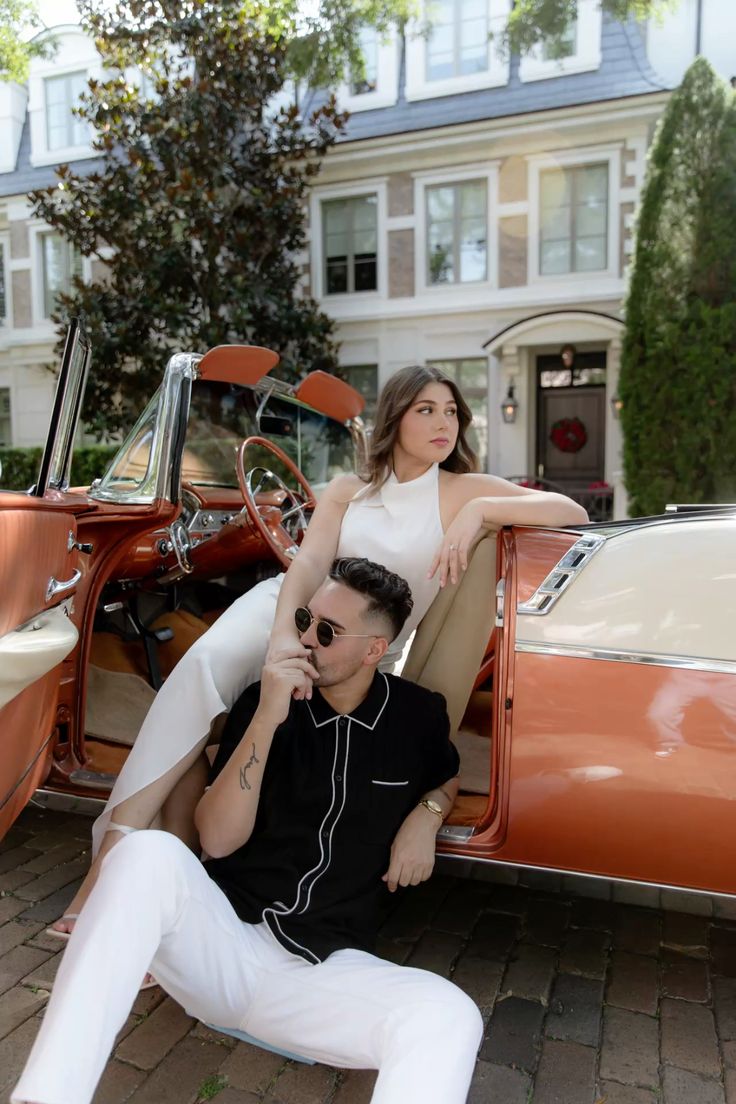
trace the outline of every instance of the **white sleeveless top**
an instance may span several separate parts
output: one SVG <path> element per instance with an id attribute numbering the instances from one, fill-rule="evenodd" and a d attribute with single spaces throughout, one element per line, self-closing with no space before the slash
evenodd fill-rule
<path id="1" fill-rule="evenodd" d="M 336 556 L 341 557 L 364 557 L 383 565 L 405 579 L 410 585 L 414 606 L 402 632 L 391 644 L 380 667 L 395 663 L 400 658 L 404 645 L 427 611 L 439 589 L 439 572 L 431 579 L 427 579 L 427 572 L 443 538 L 439 504 L 439 467 L 435 463 L 422 476 L 400 484 L 393 473 L 378 491 L 368 494 L 360 490 L 348 506 L 342 521 Z"/>

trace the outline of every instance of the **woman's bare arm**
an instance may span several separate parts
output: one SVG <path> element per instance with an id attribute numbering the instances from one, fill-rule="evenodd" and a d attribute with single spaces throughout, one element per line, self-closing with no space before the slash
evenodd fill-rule
<path id="1" fill-rule="evenodd" d="M 350 500 L 364 484 L 355 475 L 344 475 L 333 479 L 324 491 L 314 511 L 298 553 L 285 576 L 278 599 L 268 658 L 274 660 L 295 647 L 300 647 L 293 620 L 294 611 L 297 607 L 308 603 L 328 572 L 337 550 L 342 520 Z"/>

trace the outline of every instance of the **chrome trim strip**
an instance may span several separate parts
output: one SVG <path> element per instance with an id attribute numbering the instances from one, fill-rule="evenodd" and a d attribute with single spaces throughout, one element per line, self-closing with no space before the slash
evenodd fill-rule
<path id="1" fill-rule="evenodd" d="M 491 859 L 471 853 L 458 854 L 441 852 L 442 858 L 468 861 L 497 866 L 521 871 L 530 870 L 553 874 L 557 874 L 572 878 L 580 878 L 595 882 L 609 883 L 627 886 L 635 886 L 686 894 L 696 894 L 700 896 L 728 900 L 736 900 L 736 895 L 713 890 L 633 879 L 592 873 L 562 868 L 514 862 L 509 860 Z"/>
<path id="2" fill-rule="evenodd" d="M 605 543 L 606 538 L 598 534 L 587 533 L 582 536 L 570 547 L 527 601 L 517 605 L 517 615 L 544 616 L 550 612 L 562 594 L 573 582 Z"/>
<path id="3" fill-rule="evenodd" d="M 661 653 L 633 652 L 613 649 L 593 648 L 559 644 L 549 644 L 516 640 L 515 651 L 521 653 L 536 654 L 640 664 L 670 668 L 702 671 L 714 673 L 736 674 L 736 661 L 708 658 L 686 657 Z"/>
<path id="4" fill-rule="evenodd" d="M 443 825 L 439 830 L 437 834 L 437 839 L 442 839 L 451 842 L 466 842 L 473 836 L 474 830 L 473 826 L 450 825 Z M 462 857 L 470 857 L 468 856 L 459 856 Z"/>
<path id="5" fill-rule="evenodd" d="M 68 580 L 60 581 L 53 576 L 49 578 L 45 594 L 45 602 L 47 603 L 54 597 L 75 588 L 82 578 L 82 573 L 80 569 L 75 569 L 72 575 Z"/>

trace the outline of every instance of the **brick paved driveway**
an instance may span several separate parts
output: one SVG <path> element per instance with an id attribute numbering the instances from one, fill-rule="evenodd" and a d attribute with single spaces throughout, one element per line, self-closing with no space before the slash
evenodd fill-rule
<path id="1" fill-rule="evenodd" d="M 431 882 L 404 895 L 382 934 L 381 953 L 395 961 L 425 967 L 452 978 L 478 1002 L 489 1025 L 468 1102 L 478 1104 L 736 1104 L 736 910 L 721 902 L 714 918 L 709 899 L 689 899 L 705 916 L 614 903 L 608 887 L 588 883 L 597 898 L 577 896 L 552 876 L 528 875 L 525 886 L 486 881 L 493 868 L 473 868 L 471 877 L 451 876 L 449 863 Z M 190 1018 L 158 988 L 139 996 L 106 1070 L 94 1104 L 193 1104 L 214 1098 L 220 1104 L 368 1104 L 375 1074 L 299 1066 L 210 1031 Z M 44 928 L 63 911 L 88 863 L 89 819 L 30 807 L 0 845 L 0 1099 L 4 1101 L 28 1054 L 60 957 L 59 943 L 44 934 Z"/>

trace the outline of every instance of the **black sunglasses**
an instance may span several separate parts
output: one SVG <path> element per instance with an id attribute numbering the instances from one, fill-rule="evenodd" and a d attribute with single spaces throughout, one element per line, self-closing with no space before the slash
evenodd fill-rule
<path id="1" fill-rule="evenodd" d="M 336 633 L 332 625 L 327 621 L 314 618 L 310 610 L 305 607 L 300 607 L 295 610 L 294 618 L 297 631 L 301 634 L 305 634 L 316 619 L 316 635 L 319 644 L 324 647 L 329 646 L 335 639 L 339 640 L 346 637 L 361 637 L 366 638 L 375 637 L 376 634 L 360 634 Z"/>

